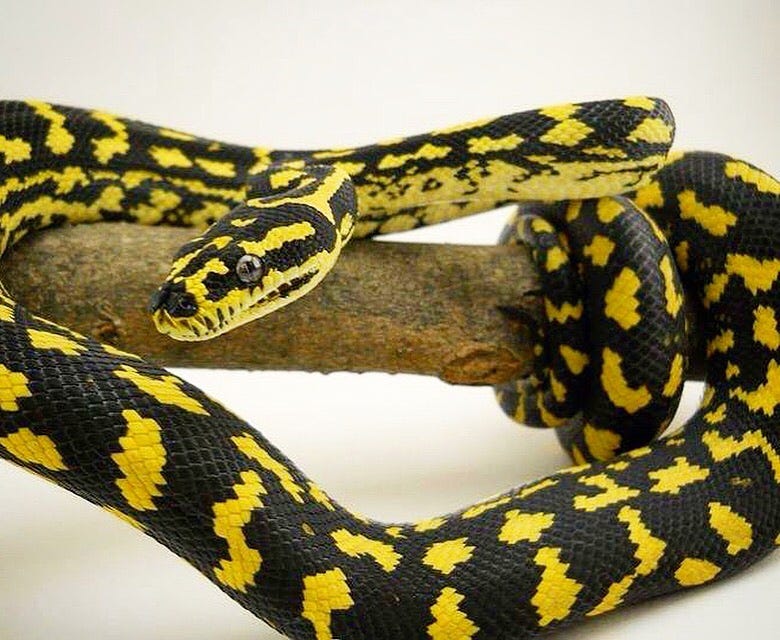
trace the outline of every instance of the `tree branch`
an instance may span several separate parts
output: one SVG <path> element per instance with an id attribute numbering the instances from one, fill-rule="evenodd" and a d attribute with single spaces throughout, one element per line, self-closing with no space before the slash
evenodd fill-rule
<path id="1" fill-rule="evenodd" d="M 531 358 L 528 329 L 499 311 L 501 307 L 520 307 L 532 317 L 540 319 L 538 283 L 527 252 L 523 247 L 441 245 L 356 241 L 349 244 L 332 273 L 308 296 L 277 312 L 205 343 L 179 343 L 156 333 L 146 308 L 148 298 L 167 273 L 174 251 L 193 235 L 193 230 L 117 223 L 67 227 L 34 235 L 13 249 L 3 263 L 3 280 L 12 295 L 31 310 L 83 333 L 167 366 L 299 370 L 328 372 L 336 370 L 402 372 L 432 375 L 455 384 L 494 384 L 527 373 Z"/>

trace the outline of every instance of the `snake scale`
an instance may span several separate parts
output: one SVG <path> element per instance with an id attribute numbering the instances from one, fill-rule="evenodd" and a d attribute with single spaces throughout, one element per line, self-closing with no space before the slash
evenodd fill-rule
<path id="1" fill-rule="evenodd" d="M 519 421 L 553 427 L 578 465 L 450 514 L 415 523 L 385 524 L 354 514 L 334 501 L 257 431 L 186 382 L 143 360 L 29 313 L 4 291 L 0 300 L 0 455 L 113 512 L 187 560 L 237 602 L 292 639 L 451 640 L 525 638 L 638 601 L 731 575 L 768 554 L 780 541 L 780 224 L 780 184 L 747 162 L 714 153 L 669 153 L 674 125 L 665 102 L 637 97 L 538 109 L 358 148 L 312 151 L 278 151 L 225 144 L 99 112 L 30 101 L 0 102 L 0 251 L 34 230 L 61 223 L 125 220 L 146 224 L 211 226 L 182 248 L 151 303 L 156 327 L 178 339 L 208 339 L 298 298 L 320 281 L 350 238 L 409 229 L 523 200 L 502 241 L 528 244 L 541 274 L 546 323 L 537 328 L 536 363 L 531 376 L 496 389 L 502 407 Z M 699 409 L 680 432 L 654 441 L 675 410 L 685 373 L 685 326 L 682 285 L 695 308 L 707 349 L 706 390 Z"/>

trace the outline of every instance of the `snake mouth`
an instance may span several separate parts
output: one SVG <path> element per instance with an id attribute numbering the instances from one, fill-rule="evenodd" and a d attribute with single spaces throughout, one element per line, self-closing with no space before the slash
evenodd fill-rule
<path id="1" fill-rule="evenodd" d="M 188 317 L 174 316 L 165 308 L 157 309 L 152 316 L 155 326 L 159 332 L 181 341 L 205 341 L 230 331 L 235 328 L 264 316 L 290 303 L 306 293 L 317 284 L 324 274 L 318 271 L 310 271 L 280 284 L 263 296 L 260 287 L 245 290 L 240 298 L 228 296 L 217 301 L 208 300 L 198 306 L 197 312 Z"/>

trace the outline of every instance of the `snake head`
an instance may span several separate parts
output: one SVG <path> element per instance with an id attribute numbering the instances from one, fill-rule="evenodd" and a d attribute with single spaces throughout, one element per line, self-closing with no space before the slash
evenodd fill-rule
<path id="1" fill-rule="evenodd" d="M 314 288 L 335 264 L 342 247 L 349 239 L 357 213 L 355 192 L 347 173 L 332 166 L 291 167 L 275 166 L 252 178 L 247 200 L 215 223 L 203 234 L 183 246 L 176 255 L 170 273 L 151 298 L 150 306 L 156 329 L 178 340 L 197 341 L 209 339 L 285 306 Z"/>

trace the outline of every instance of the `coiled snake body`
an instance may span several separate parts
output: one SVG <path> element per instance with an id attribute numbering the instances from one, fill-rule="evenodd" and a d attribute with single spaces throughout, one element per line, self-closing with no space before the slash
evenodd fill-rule
<path id="1" fill-rule="evenodd" d="M 674 128 L 665 103 L 645 97 L 547 108 L 356 149 L 295 153 L 227 145 L 97 112 L 33 102 L 0 102 L 0 233 L 2 250 L 36 229 L 67 221 L 130 220 L 145 224 L 214 225 L 180 251 L 166 281 L 153 297 L 154 319 L 159 329 L 181 339 L 206 339 L 283 305 L 317 285 L 349 239 L 430 224 L 516 200 L 568 200 L 562 204 L 526 204 L 506 229 L 504 240 L 529 242 L 542 275 L 547 323 L 539 329 L 538 364 L 532 377 L 497 389 L 502 407 L 519 420 L 558 427 L 565 447 L 582 464 L 446 516 L 392 526 L 356 516 L 335 502 L 257 432 L 194 387 L 141 359 L 32 315 L 4 293 L 0 302 L 0 455 L 106 508 L 172 549 L 250 611 L 293 639 L 529 638 L 551 628 L 671 591 L 728 576 L 768 554 L 780 541 L 780 335 L 777 316 L 780 305 L 780 184 L 742 160 L 706 153 L 667 154 Z M 694 301 L 707 348 L 707 390 L 699 410 L 680 433 L 648 444 L 673 414 L 684 375 L 685 334 L 679 276 Z"/>

